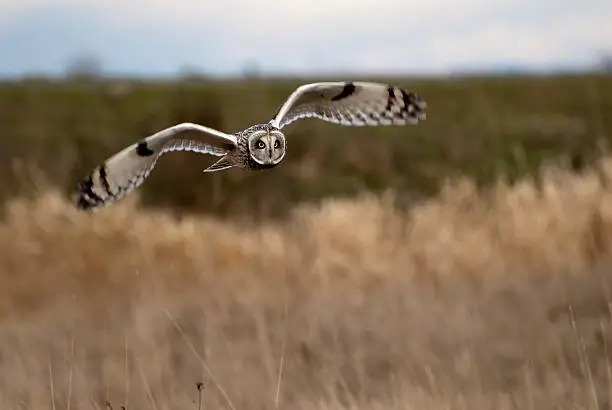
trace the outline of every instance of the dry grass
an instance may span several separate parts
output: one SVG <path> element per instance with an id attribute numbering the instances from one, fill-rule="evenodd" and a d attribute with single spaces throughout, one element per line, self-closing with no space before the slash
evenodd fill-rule
<path id="1" fill-rule="evenodd" d="M 612 332 L 608 292 L 612 291 L 608 266 L 612 235 L 612 191 L 597 172 L 588 170 L 579 175 L 556 169 L 544 174 L 540 191 L 529 179 L 511 187 L 500 181 L 488 192 L 478 192 L 469 180 L 447 185 L 438 197 L 398 211 L 392 193 L 353 200 L 327 200 L 319 206 L 297 208 L 288 221 L 243 224 L 193 216 L 178 221 L 167 214 L 140 210 L 135 194 L 120 204 L 93 215 L 78 214 L 58 192 L 46 191 L 34 200 L 11 200 L 0 229 L 2 272 L 0 279 L 0 408 L 5 409 L 101 409 L 108 400 L 115 409 L 198 409 L 196 383 L 202 380 L 207 387 L 202 396 L 206 408 L 264 409 L 274 407 L 281 351 L 284 359 L 278 406 L 284 409 L 392 408 L 411 409 L 606 409 L 611 405 L 612 385 L 609 355 Z M 612 176 L 612 158 L 601 161 L 604 177 Z"/>

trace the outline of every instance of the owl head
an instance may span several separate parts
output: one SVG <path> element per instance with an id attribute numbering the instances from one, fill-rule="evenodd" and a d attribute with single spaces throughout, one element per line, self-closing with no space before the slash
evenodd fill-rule
<path id="1" fill-rule="evenodd" d="M 286 140 L 284 134 L 277 128 L 270 126 L 265 126 L 250 133 L 247 140 L 248 153 L 251 159 L 260 165 L 267 167 L 271 167 L 276 165 L 281 162 L 285 155 L 286 151 Z"/>

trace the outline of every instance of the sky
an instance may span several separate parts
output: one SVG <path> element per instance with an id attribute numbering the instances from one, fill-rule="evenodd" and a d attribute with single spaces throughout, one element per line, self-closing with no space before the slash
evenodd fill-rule
<path id="1" fill-rule="evenodd" d="M 464 70 L 496 68 L 509 66 L 538 70 L 576 67 L 590 65 L 604 53 L 612 54 L 612 0 L 233 0 L 1 0 L 0 5 L 0 77 L 13 77 L 30 74 L 61 75 L 76 57 L 86 55 L 95 56 L 104 72 L 110 74 L 144 76 L 172 76 L 188 68 L 208 75 L 223 76 L 241 75 L 246 66 L 255 64 L 260 74 L 301 75 L 335 73 L 356 73 L 437 75 Z"/>

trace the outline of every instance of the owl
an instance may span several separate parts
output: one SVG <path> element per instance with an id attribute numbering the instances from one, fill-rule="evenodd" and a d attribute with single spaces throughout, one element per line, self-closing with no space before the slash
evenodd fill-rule
<path id="1" fill-rule="evenodd" d="M 231 134 L 194 123 L 183 123 L 172 126 L 140 140 L 118 152 L 96 167 L 78 185 L 72 199 L 80 210 L 93 211 L 118 201 L 143 183 L 163 154 L 174 151 L 189 151 L 221 157 L 203 172 L 215 172 L 235 167 L 247 170 L 262 170 L 276 167 L 285 157 L 287 146 L 283 128 L 298 119 L 315 118 L 331 123 L 349 126 L 367 126 L 416 124 L 425 118 L 426 103 L 417 94 L 386 84 L 370 82 L 321 82 L 302 85 L 293 91 L 268 123 L 254 125 L 244 130 Z"/>

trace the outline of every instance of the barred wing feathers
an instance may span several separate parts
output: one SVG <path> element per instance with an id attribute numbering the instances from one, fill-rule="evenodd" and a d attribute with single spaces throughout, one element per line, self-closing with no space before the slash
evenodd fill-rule
<path id="1" fill-rule="evenodd" d="M 304 118 L 316 118 L 333 123 L 350 126 L 366 126 L 415 124 L 426 118 L 426 103 L 416 94 L 388 84 L 368 82 L 321 82 L 308 84 L 298 87 L 289 97 L 274 116 L 270 123 L 278 128 L 282 128 L 296 120 Z"/>
<path id="2" fill-rule="evenodd" d="M 223 156 L 236 146 L 236 140 L 234 136 L 209 128 L 189 123 L 183 123 L 163 130 L 123 149 L 109 158 L 105 162 L 98 166 L 84 179 L 79 183 L 73 198 L 78 209 L 83 210 L 94 210 L 115 203 L 143 183 L 155 166 L 158 160 L 164 153 L 176 151 L 189 151 L 217 156 Z M 189 139 L 185 138 L 186 131 L 196 131 L 190 135 Z"/>

